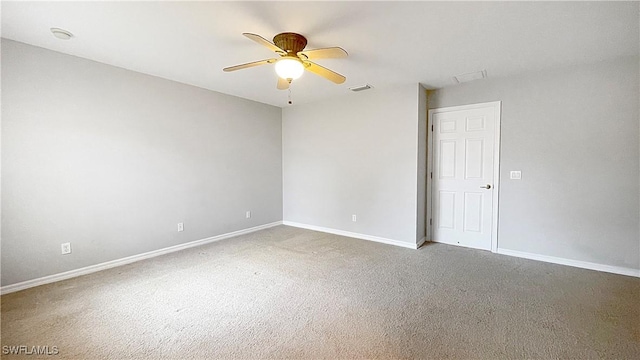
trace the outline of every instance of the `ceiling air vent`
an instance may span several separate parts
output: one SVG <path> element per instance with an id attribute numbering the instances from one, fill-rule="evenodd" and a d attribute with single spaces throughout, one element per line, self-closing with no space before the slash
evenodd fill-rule
<path id="1" fill-rule="evenodd" d="M 357 92 L 367 90 L 372 88 L 372 86 L 368 84 L 367 84 L 359 86 L 351 87 L 348 89 L 354 92 Z"/>
<path id="2" fill-rule="evenodd" d="M 454 82 L 458 83 L 462 83 L 480 79 L 483 79 L 487 77 L 486 70 L 480 70 L 482 71 L 478 71 L 459 75 L 453 77 Z"/>

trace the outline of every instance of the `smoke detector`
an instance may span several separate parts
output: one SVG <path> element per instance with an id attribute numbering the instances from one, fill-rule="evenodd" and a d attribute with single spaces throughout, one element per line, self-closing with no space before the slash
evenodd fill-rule
<path id="1" fill-rule="evenodd" d="M 68 40 L 72 38 L 73 36 L 74 35 L 70 32 L 66 30 L 58 28 L 51 28 L 50 30 L 56 38 L 58 38 L 64 40 Z"/>

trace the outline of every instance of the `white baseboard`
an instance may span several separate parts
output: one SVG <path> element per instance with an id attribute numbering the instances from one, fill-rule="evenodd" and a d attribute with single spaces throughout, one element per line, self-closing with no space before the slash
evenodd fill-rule
<path id="1" fill-rule="evenodd" d="M 557 264 L 570 266 L 587 269 L 611 273 L 636 277 L 640 277 L 640 269 L 635 269 L 601 264 L 575 260 L 543 255 L 498 248 L 497 253 L 499 254 L 523 258 Z"/>
<path id="2" fill-rule="evenodd" d="M 282 225 L 282 221 L 275 222 L 233 232 L 219 235 L 207 238 L 165 248 L 127 257 L 106 262 L 60 273 L 22 282 L 4 286 L 0 288 L 0 294 L 4 295 L 9 293 L 18 291 L 33 287 L 51 283 L 88 274 L 112 268 L 155 257 L 182 250 L 211 243 L 217 241 L 277 226 Z"/>
<path id="3" fill-rule="evenodd" d="M 422 244 L 413 244 L 396 240 L 363 234 L 334 229 L 288 221 L 283 221 L 283 225 L 289 226 L 322 232 L 338 235 L 355 238 L 366 240 L 398 246 L 412 249 L 416 249 Z"/>
<path id="4" fill-rule="evenodd" d="M 88 274 L 175 252 L 186 249 L 261 230 L 284 224 L 284 225 L 350 237 L 414 249 L 420 248 L 426 241 L 425 236 L 415 244 L 379 237 L 305 224 L 287 221 L 275 222 L 237 231 L 190 242 L 106 262 L 81 268 L 5 286 L 0 287 L 0 294 L 6 294 L 26 289 Z M 504 255 L 587 269 L 636 277 L 640 277 L 640 270 L 568 259 L 498 248 L 497 253 Z"/>

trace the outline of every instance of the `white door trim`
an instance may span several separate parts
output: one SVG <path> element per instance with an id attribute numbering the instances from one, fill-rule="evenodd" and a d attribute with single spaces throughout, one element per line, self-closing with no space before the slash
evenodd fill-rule
<path id="1" fill-rule="evenodd" d="M 494 107 L 496 116 L 495 131 L 495 139 L 493 152 L 494 168 L 494 179 L 493 184 L 494 190 L 492 194 L 493 201 L 492 218 L 491 245 L 491 251 L 495 253 L 498 249 L 498 225 L 499 203 L 500 175 L 500 142 L 501 101 L 491 102 L 431 109 L 428 110 L 428 136 L 427 147 L 428 151 L 427 162 L 427 216 L 426 220 L 427 228 L 427 241 L 433 241 L 433 226 L 431 222 L 432 216 L 432 180 L 431 175 L 433 172 L 433 115 L 444 112 L 466 110 L 489 107 Z"/>

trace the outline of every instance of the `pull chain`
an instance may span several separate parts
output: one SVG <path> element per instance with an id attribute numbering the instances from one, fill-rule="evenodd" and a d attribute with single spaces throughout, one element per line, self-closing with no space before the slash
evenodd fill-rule
<path id="1" fill-rule="evenodd" d="M 292 103 L 291 89 L 289 86 L 288 93 L 288 104 L 291 105 Z"/>

